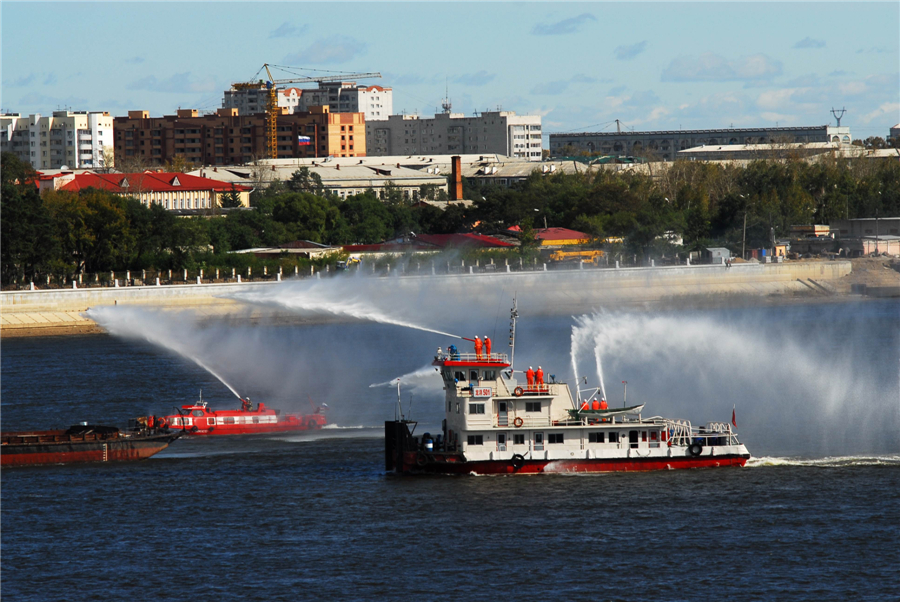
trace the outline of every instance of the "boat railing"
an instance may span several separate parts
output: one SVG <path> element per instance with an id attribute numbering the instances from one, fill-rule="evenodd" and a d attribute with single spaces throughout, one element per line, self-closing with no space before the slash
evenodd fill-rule
<path id="1" fill-rule="evenodd" d="M 496 364 L 499 366 L 509 364 L 508 358 L 508 354 L 504 353 L 493 353 L 489 354 L 483 353 L 477 354 L 473 352 L 458 353 L 452 353 L 444 352 L 434 357 L 439 361 L 446 361 L 472 363 L 483 363 Z"/>
<path id="2" fill-rule="evenodd" d="M 493 421 L 493 427 L 504 428 L 510 427 L 514 428 L 531 427 L 547 427 L 554 426 L 549 415 L 533 416 L 518 416 L 510 413 L 505 416 L 494 416 Z"/>
<path id="3" fill-rule="evenodd" d="M 704 427 L 693 427 L 689 421 L 679 420 L 668 420 L 666 425 L 671 445 L 688 446 L 694 443 L 699 443 L 704 446 L 740 445 L 739 441 L 732 429 L 732 425 L 728 423 L 716 422 L 707 423 Z"/>

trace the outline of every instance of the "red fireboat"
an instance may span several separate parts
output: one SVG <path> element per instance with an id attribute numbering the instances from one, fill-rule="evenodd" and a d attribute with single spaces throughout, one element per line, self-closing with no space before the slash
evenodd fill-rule
<path id="1" fill-rule="evenodd" d="M 181 406 L 177 414 L 159 418 L 168 429 L 183 431 L 186 435 L 228 435 L 278 433 L 314 430 L 320 429 L 328 423 L 325 414 L 327 404 L 318 405 L 312 414 L 282 414 L 280 410 L 268 408 L 262 401 L 254 407 L 250 400 L 241 398 L 241 409 L 233 410 L 211 410 L 205 401 L 201 400 L 193 404 Z"/>

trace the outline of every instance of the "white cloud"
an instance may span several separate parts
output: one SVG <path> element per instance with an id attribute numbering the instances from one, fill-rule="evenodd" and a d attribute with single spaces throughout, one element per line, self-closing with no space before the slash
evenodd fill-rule
<path id="1" fill-rule="evenodd" d="M 900 102 L 888 102 L 882 104 L 876 109 L 862 116 L 861 120 L 865 123 L 869 123 L 877 119 L 881 119 L 886 116 L 889 117 L 892 124 L 900 122 Z"/>
<path id="2" fill-rule="evenodd" d="M 675 58 L 663 72 L 661 80 L 667 82 L 714 81 L 753 81 L 770 79 L 782 73 L 782 63 L 763 54 L 757 54 L 730 60 L 711 52 L 706 52 L 697 57 L 686 56 Z"/>
<path id="3" fill-rule="evenodd" d="M 365 53 L 368 46 L 363 42 L 343 35 L 334 35 L 327 38 L 320 39 L 301 51 L 286 56 L 281 60 L 288 65 L 335 64 L 349 61 Z"/>

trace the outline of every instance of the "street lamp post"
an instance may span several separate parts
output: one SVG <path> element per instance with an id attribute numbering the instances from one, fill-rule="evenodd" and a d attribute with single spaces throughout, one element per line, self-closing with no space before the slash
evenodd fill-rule
<path id="1" fill-rule="evenodd" d="M 745 205 L 745 209 L 743 223 L 742 246 L 742 259 L 746 261 L 745 250 L 746 228 L 747 212 L 747 208 Z M 746 201 L 746 197 L 742 194 L 738 196 Z"/>

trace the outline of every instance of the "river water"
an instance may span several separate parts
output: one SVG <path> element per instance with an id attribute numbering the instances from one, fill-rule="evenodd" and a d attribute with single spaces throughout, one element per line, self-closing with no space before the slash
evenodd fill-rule
<path id="1" fill-rule="evenodd" d="M 2 429 L 63 427 L 81 420 L 118 425 L 135 415 L 162 414 L 201 395 L 214 407 L 238 407 L 228 388 L 198 364 L 206 365 L 242 394 L 289 411 L 327 402 L 331 426 L 313 434 L 178 441 L 148 461 L 122 465 L 56 466 L 2 471 L 2 594 L 8 600 L 258 600 L 548 598 L 583 600 L 896 600 L 900 580 L 900 305 L 889 301 L 698 310 L 597 312 L 574 316 L 540 315 L 520 306 L 515 367 L 541 366 L 560 380 L 598 386 L 600 371 L 611 403 L 632 402 L 647 402 L 645 412 L 695 421 L 729 420 L 734 407 L 740 437 L 755 457 L 745 468 L 634 474 L 401 478 L 384 473 L 382 424 L 397 408 L 396 387 L 369 387 L 403 375 L 401 406 L 426 430 L 440 424 L 442 391 L 429 366 L 435 348 L 461 341 L 392 324 L 357 321 L 304 324 L 220 324 L 136 311 L 111 327 L 119 334 L 4 340 L 2 344 Z M 403 318 L 452 334 L 492 336 L 495 350 L 507 352 L 508 308 L 491 299 L 475 311 L 428 320 L 423 310 L 402 311 Z"/>

